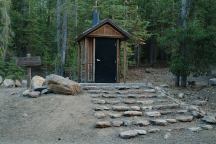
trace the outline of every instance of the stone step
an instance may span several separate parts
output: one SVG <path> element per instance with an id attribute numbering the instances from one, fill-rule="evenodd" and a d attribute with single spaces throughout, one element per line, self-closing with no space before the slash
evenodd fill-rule
<path id="1" fill-rule="evenodd" d="M 188 110 L 184 109 L 172 109 L 168 110 L 158 111 L 162 114 L 160 115 L 168 115 L 181 114 L 187 114 L 190 112 Z"/>
<path id="2" fill-rule="evenodd" d="M 166 104 L 170 104 L 174 103 L 170 101 L 165 99 L 155 99 L 139 100 L 135 99 L 121 98 L 111 98 L 113 99 L 107 98 L 94 98 L 90 101 L 92 101 L 92 103 L 97 104 L 109 104 L 114 105 L 119 104 L 130 105 L 145 106 L 151 105 L 164 104 L 164 105 Z"/>
<path id="3" fill-rule="evenodd" d="M 178 104 L 165 104 L 167 105 L 163 104 L 165 105 L 156 105 L 152 106 L 152 109 L 155 110 L 159 110 L 170 109 L 174 109 L 182 107 Z"/>
<path id="4" fill-rule="evenodd" d="M 145 83 L 80 83 L 80 85 L 82 88 L 95 86 L 96 87 L 99 89 L 105 87 L 109 87 L 118 89 L 120 87 L 124 87 L 135 88 L 139 87 L 140 88 L 152 88 L 152 85 Z"/>

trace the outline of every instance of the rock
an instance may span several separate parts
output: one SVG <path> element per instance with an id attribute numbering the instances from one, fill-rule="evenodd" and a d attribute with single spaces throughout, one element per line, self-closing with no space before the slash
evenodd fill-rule
<path id="1" fill-rule="evenodd" d="M 46 81 L 48 85 L 48 89 L 49 89 L 55 93 L 60 94 L 71 95 L 75 95 L 79 93 L 80 93 L 81 89 L 80 85 L 77 83 L 73 81 L 62 77 L 57 75 L 52 74 L 46 77 Z"/>
<path id="2" fill-rule="evenodd" d="M 168 125 L 167 121 L 163 119 L 153 119 L 155 120 L 150 120 L 150 123 L 154 125 L 163 126 L 164 126 Z"/>
<path id="3" fill-rule="evenodd" d="M 152 128 L 154 129 L 149 129 L 148 131 L 149 133 L 153 133 L 160 132 L 160 129 L 156 128 Z"/>
<path id="4" fill-rule="evenodd" d="M 127 97 L 128 98 L 134 99 L 138 97 L 136 94 L 128 94 Z"/>
<path id="5" fill-rule="evenodd" d="M 202 125 L 201 128 L 205 130 L 208 130 L 213 129 L 213 126 L 211 125 Z"/>
<path id="6" fill-rule="evenodd" d="M 206 115 L 205 114 L 204 112 L 193 111 L 191 112 L 194 117 L 197 118 L 202 118 Z"/>
<path id="7" fill-rule="evenodd" d="M 36 98 L 40 96 L 40 92 L 36 91 L 25 90 L 23 93 L 23 96 L 26 97 L 32 98 Z"/>
<path id="8" fill-rule="evenodd" d="M 123 122 L 124 126 L 130 126 L 134 123 L 132 121 L 128 120 L 124 120 Z"/>
<path id="9" fill-rule="evenodd" d="M 183 99 L 185 95 L 184 93 L 179 93 L 178 96 L 178 98 Z"/>
<path id="10" fill-rule="evenodd" d="M 192 132 L 197 132 L 203 129 L 200 128 L 202 127 L 191 127 L 187 129 L 190 130 Z"/>
<path id="11" fill-rule="evenodd" d="M 22 87 L 22 85 L 20 81 L 19 80 L 15 80 L 15 87 Z"/>
<path id="12" fill-rule="evenodd" d="M 43 77 L 39 76 L 34 76 L 31 81 L 31 88 L 34 90 L 38 88 L 42 87 L 45 82 L 45 79 Z"/>
<path id="13" fill-rule="evenodd" d="M 161 115 L 166 115 L 176 113 L 174 111 L 170 110 L 166 110 L 164 111 L 160 111 Z"/>
<path id="14" fill-rule="evenodd" d="M 216 78 L 211 78 L 213 79 L 209 79 L 209 85 L 214 86 L 216 86 Z"/>
<path id="15" fill-rule="evenodd" d="M 188 110 L 177 110 L 176 113 L 180 114 L 184 114 L 188 112 Z"/>
<path id="16" fill-rule="evenodd" d="M 173 109 L 178 108 L 181 106 L 178 104 L 168 104 L 164 105 L 156 105 L 152 108 L 156 110 L 169 109 Z"/>
<path id="17" fill-rule="evenodd" d="M 146 100 L 142 101 L 137 101 L 137 104 L 141 104 L 146 105 L 153 104 L 155 102 L 152 100 Z"/>
<path id="18" fill-rule="evenodd" d="M 96 112 L 95 115 L 96 118 L 101 119 L 106 117 L 105 113 L 101 112 Z"/>
<path id="19" fill-rule="evenodd" d="M 114 113 L 109 113 L 110 118 L 119 118 L 123 115 L 122 114 Z"/>
<path id="20" fill-rule="evenodd" d="M 152 110 L 153 107 L 151 106 L 146 106 L 142 107 L 142 110 L 146 111 L 147 110 Z"/>
<path id="21" fill-rule="evenodd" d="M 96 111 L 98 111 L 109 110 L 111 109 L 106 106 L 97 106 L 93 109 Z"/>
<path id="22" fill-rule="evenodd" d="M 169 88 L 169 85 L 167 84 L 162 84 L 164 85 L 160 85 L 160 87 L 165 88 Z"/>
<path id="23" fill-rule="evenodd" d="M 150 125 L 150 122 L 147 120 L 138 120 L 140 121 L 136 121 L 135 124 L 136 125 L 141 127 Z"/>
<path id="24" fill-rule="evenodd" d="M 151 70 L 149 69 L 145 69 L 145 73 L 151 73 Z"/>
<path id="25" fill-rule="evenodd" d="M 134 100 L 124 100 L 123 103 L 128 104 L 135 104 L 137 102 Z"/>
<path id="26" fill-rule="evenodd" d="M 135 130 L 131 130 L 127 131 L 121 132 L 119 136 L 124 139 L 129 139 L 137 136 L 138 134 L 139 133 Z"/>
<path id="27" fill-rule="evenodd" d="M 190 111 L 199 111 L 200 110 L 198 106 L 191 105 L 186 108 Z"/>
<path id="28" fill-rule="evenodd" d="M 22 87 L 27 87 L 27 80 L 23 80 L 21 81 Z"/>
<path id="29" fill-rule="evenodd" d="M 114 95 L 104 95 L 103 93 L 102 97 L 107 98 L 116 98 L 118 96 Z"/>
<path id="30" fill-rule="evenodd" d="M 123 121 L 117 120 L 115 121 L 113 121 L 111 122 L 113 127 L 118 127 L 123 126 L 124 122 L 123 124 Z"/>
<path id="31" fill-rule="evenodd" d="M 191 122 L 193 120 L 193 116 L 178 116 L 176 119 L 181 122 Z"/>
<path id="32" fill-rule="evenodd" d="M 165 120 L 169 123 L 176 123 L 178 121 L 175 119 L 167 119 Z"/>
<path id="33" fill-rule="evenodd" d="M 88 93 L 93 94 L 97 94 L 101 93 L 101 90 L 88 90 Z"/>
<path id="34" fill-rule="evenodd" d="M 9 79 L 5 79 L 3 82 L 3 86 L 6 88 L 11 88 L 15 86 L 15 84 L 13 80 Z"/>
<path id="35" fill-rule="evenodd" d="M 51 92 L 51 91 L 47 89 L 45 89 L 41 91 L 41 95 L 46 94 L 52 93 Z"/>
<path id="36" fill-rule="evenodd" d="M 120 90 L 126 90 L 131 89 L 127 86 L 115 86 L 115 89 Z"/>
<path id="37" fill-rule="evenodd" d="M 142 112 L 138 111 L 125 111 L 123 114 L 123 115 L 128 117 L 135 116 L 142 116 Z"/>
<path id="38" fill-rule="evenodd" d="M 202 106 L 207 104 L 207 101 L 203 100 L 204 101 L 196 100 L 193 102 L 193 104 L 198 106 Z"/>
<path id="39" fill-rule="evenodd" d="M 0 77 L 0 85 L 1 85 L 3 81 L 3 77 L 1 75 Z"/>
<path id="40" fill-rule="evenodd" d="M 32 90 L 42 92 L 44 90 L 49 88 L 46 86 L 40 86 L 42 87 L 38 87 Z"/>
<path id="41" fill-rule="evenodd" d="M 131 110 L 134 111 L 140 111 L 142 109 L 138 106 L 131 106 Z"/>
<path id="42" fill-rule="evenodd" d="M 171 135 L 171 134 L 172 133 L 168 132 L 164 135 L 164 139 L 168 139 Z"/>
<path id="43" fill-rule="evenodd" d="M 111 123 L 108 121 L 99 121 L 101 122 L 97 122 L 95 127 L 98 128 L 106 128 L 111 127 Z"/>
<path id="44" fill-rule="evenodd" d="M 144 92 L 152 93 L 156 93 L 156 90 L 154 89 L 145 89 Z"/>
<path id="45" fill-rule="evenodd" d="M 112 104 L 113 105 L 121 103 L 122 102 L 118 100 L 115 100 L 111 101 L 106 101 L 107 104 Z"/>
<path id="46" fill-rule="evenodd" d="M 161 113 L 157 111 L 148 111 L 150 112 L 145 112 L 146 115 L 150 117 L 157 117 L 161 116 Z"/>
<path id="47" fill-rule="evenodd" d="M 147 133 L 147 131 L 145 130 L 134 130 L 137 131 L 138 135 L 146 135 Z"/>
<path id="48" fill-rule="evenodd" d="M 107 102 L 105 100 L 95 99 L 94 99 L 91 101 L 95 104 L 105 104 Z"/>
<path id="49" fill-rule="evenodd" d="M 216 120 L 215 116 L 213 116 L 207 115 L 203 117 L 202 120 L 207 123 L 214 124 L 216 124 Z"/>
<path id="50" fill-rule="evenodd" d="M 127 106 L 114 106 L 111 108 L 115 111 L 127 111 L 131 109 Z"/>
<path id="51" fill-rule="evenodd" d="M 27 96 L 30 92 L 30 90 L 26 90 L 23 92 L 23 96 Z"/>

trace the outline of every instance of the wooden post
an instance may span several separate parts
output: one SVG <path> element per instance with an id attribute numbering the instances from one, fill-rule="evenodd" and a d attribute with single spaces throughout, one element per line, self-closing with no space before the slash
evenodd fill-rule
<path id="1" fill-rule="evenodd" d="M 116 42 L 117 42 L 117 48 L 116 46 L 117 52 L 117 63 L 116 61 L 117 67 L 117 83 L 121 82 L 120 81 L 120 66 L 119 68 L 120 60 L 120 41 L 118 38 Z"/>
<path id="2" fill-rule="evenodd" d="M 29 67 L 31 66 L 27 67 L 28 76 L 27 81 L 27 86 L 31 91 L 31 67 Z M 27 55 L 27 58 L 31 58 L 31 54 L 29 52 Z"/>
<path id="3" fill-rule="evenodd" d="M 124 46 L 124 73 L 123 71 L 124 78 L 123 79 L 124 83 L 126 83 L 126 79 L 127 67 L 127 49 L 125 45 Z"/>
<path id="4" fill-rule="evenodd" d="M 97 39 L 93 38 L 93 82 L 95 82 L 95 56 L 96 44 L 96 40 Z"/>
<path id="5" fill-rule="evenodd" d="M 81 67 L 81 45 L 79 42 L 78 48 L 78 52 L 77 61 L 77 67 L 78 65 L 77 69 L 78 81 L 79 83 L 81 81 L 80 77 Z"/>

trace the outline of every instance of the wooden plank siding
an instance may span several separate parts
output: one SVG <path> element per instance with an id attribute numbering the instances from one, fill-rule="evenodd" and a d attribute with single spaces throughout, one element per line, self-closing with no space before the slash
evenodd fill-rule
<path id="1" fill-rule="evenodd" d="M 85 40 L 82 40 L 80 43 L 80 80 L 81 82 L 85 82 L 85 75 L 86 71 L 85 66 Z"/>
<path id="2" fill-rule="evenodd" d="M 120 41 L 118 38 L 116 42 L 117 43 L 116 47 L 117 45 L 117 82 L 120 82 Z"/>
<path id="3" fill-rule="evenodd" d="M 88 75 L 87 76 L 87 80 L 88 82 L 92 82 L 93 80 L 93 38 L 87 38 L 87 48 L 88 46 L 87 53 L 88 53 L 87 58 L 87 71 Z"/>
<path id="4" fill-rule="evenodd" d="M 108 24 L 106 24 L 104 25 L 98 29 L 88 35 L 88 37 L 104 37 L 113 38 L 117 38 L 121 39 L 125 37 L 124 36 L 114 28 L 110 25 Z"/>

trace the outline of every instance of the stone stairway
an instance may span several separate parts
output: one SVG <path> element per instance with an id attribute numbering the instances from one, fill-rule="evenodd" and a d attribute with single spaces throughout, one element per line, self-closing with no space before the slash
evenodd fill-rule
<path id="1" fill-rule="evenodd" d="M 126 130 L 120 133 L 120 137 L 125 138 L 129 138 L 134 137 L 138 135 L 143 135 L 149 133 L 158 132 L 162 130 L 174 130 L 187 129 L 192 131 L 196 131 L 201 130 L 202 127 L 211 127 L 211 125 L 207 125 L 198 119 L 204 117 L 205 113 L 199 107 L 185 104 L 168 96 L 167 92 L 162 88 L 158 87 L 154 87 L 150 85 L 146 84 L 134 84 L 81 84 L 83 90 L 91 97 L 91 101 L 93 106 L 92 108 L 95 118 L 95 127 L 99 129 L 110 128 L 121 128 Z"/>

